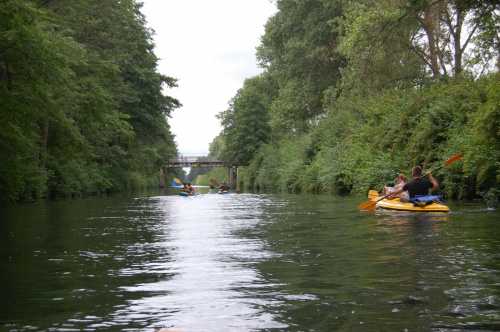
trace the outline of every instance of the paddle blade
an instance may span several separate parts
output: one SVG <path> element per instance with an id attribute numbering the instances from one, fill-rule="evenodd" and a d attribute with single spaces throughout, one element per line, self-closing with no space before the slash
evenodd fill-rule
<path id="1" fill-rule="evenodd" d="M 463 156 L 464 155 L 460 154 L 453 157 L 448 160 L 442 165 L 435 169 L 430 172 L 433 173 L 442 168 L 462 158 Z M 425 174 L 420 177 L 423 178 L 426 176 Z"/>
<path id="2" fill-rule="evenodd" d="M 219 185 L 219 184 L 216 180 L 212 179 L 209 181 L 214 184 Z"/>
<path id="3" fill-rule="evenodd" d="M 377 201 L 368 201 L 364 203 L 360 205 L 359 205 L 357 209 L 360 210 L 373 210 L 375 208 Z"/>
<path id="4" fill-rule="evenodd" d="M 172 186 L 179 187 L 181 187 L 181 185 L 175 182 L 172 182 Z"/>
<path id="5" fill-rule="evenodd" d="M 373 198 L 377 198 L 379 195 L 379 193 L 375 190 L 370 190 L 368 194 L 368 198 L 373 199 Z"/>
<path id="6" fill-rule="evenodd" d="M 463 156 L 464 155 L 460 154 L 458 155 L 457 155 L 451 158 L 443 164 L 443 167 L 448 165 L 462 158 Z"/>
<path id="7" fill-rule="evenodd" d="M 183 183 L 177 178 L 174 178 L 173 181 L 180 185 Z"/>

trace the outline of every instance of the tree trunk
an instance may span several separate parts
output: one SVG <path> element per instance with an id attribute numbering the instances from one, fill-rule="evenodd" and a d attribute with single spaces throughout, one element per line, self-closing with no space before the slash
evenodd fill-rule
<path id="1" fill-rule="evenodd" d="M 49 127 L 49 122 L 48 118 L 43 118 L 41 124 L 41 146 L 39 158 L 39 168 L 40 168 L 44 169 L 46 164 L 46 156 L 48 143 Z"/>
<path id="2" fill-rule="evenodd" d="M 455 77 L 461 76 L 462 68 L 462 64 L 463 52 L 466 46 L 466 43 L 462 49 L 462 40 L 461 42 L 462 34 L 462 30 L 464 19 L 465 13 L 458 8 L 456 10 L 456 26 L 454 31 L 451 26 L 450 28 L 454 41 L 454 52 L 455 50 L 454 59 L 455 60 L 454 67 L 454 73 Z"/>

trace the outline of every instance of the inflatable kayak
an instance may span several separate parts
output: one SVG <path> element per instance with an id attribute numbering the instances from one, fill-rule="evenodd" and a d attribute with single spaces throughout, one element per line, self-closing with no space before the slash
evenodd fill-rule
<path id="1" fill-rule="evenodd" d="M 219 191 L 219 194 L 231 194 L 231 192 L 229 191 Z"/>
<path id="2" fill-rule="evenodd" d="M 376 206 L 380 208 L 387 209 L 404 211 L 425 212 L 448 212 L 450 211 L 449 207 L 438 201 L 426 202 L 423 203 L 419 201 L 411 202 L 401 202 L 399 198 L 396 198 L 391 200 L 383 199 L 377 202 Z M 375 198 L 372 200 L 377 200 L 380 198 Z"/>
<path id="3" fill-rule="evenodd" d="M 184 191 L 182 191 L 178 194 L 181 196 L 194 196 L 198 195 L 198 192 L 193 193 Z"/>

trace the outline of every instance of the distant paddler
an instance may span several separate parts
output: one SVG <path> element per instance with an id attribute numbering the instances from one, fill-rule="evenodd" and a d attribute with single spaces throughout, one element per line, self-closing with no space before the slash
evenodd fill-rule
<path id="1" fill-rule="evenodd" d="M 187 186 L 186 190 L 192 194 L 196 194 L 197 190 L 192 186 L 191 182 L 187 182 Z"/>
<path id="2" fill-rule="evenodd" d="M 223 180 L 222 184 L 220 184 L 218 188 L 220 190 L 218 191 L 229 192 L 233 189 L 227 184 L 227 180 Z"/>
<path id="3" fill-rule="evenodd" d="M 222 184 L 219 184 L 216 180 L 212 179 L 211 178 L 210 182 L 218 186 L 217 188 L 219 189 L 219 193 L 228 193 L 233 192 L 238 194 L 242 194 L 244 192 L 236 190 L 236 188 L 235 187 L 231 187 L 228 185 L 226 180 L 224 180 Z M 222 189 L 223 188 L 225 189 Z"/>

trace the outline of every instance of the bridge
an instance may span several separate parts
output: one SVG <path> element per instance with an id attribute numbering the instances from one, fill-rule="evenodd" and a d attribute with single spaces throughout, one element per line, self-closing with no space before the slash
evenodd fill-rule
<path id="1" fill-rule="evenodd" d="M 165 187 L 165 168 L 180 168 L 203 167 L 227 167 L 229 172 L 228 173 L 228 183 L 232 186 L 237 186 L 238 178 L 238 165 L 233 164 L 229 162 L 224 161 L 220 161 L 218 157 L 212 156 L 179 156 L 171 159 L 166 165 L 160 169 L 160 185 L 162 188 Z"/>
<path id="2" fill-rule="evenodd" d="M 180 157 L 175 157 L 171 159 L 167 165 L 168 168 L 175 167 L 179 168 L 194 167 L 226 167 L 235 166 L 237 165 L 232 165 L 228 162 L 224 161 L 220 161 L 218 157 L 212 156 L 178 156 Z"/>

